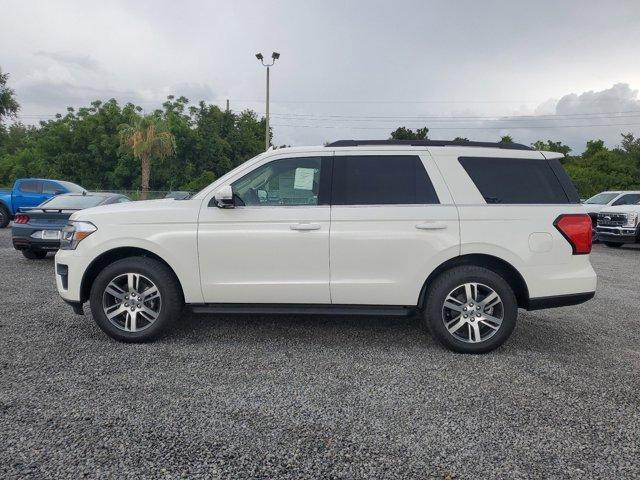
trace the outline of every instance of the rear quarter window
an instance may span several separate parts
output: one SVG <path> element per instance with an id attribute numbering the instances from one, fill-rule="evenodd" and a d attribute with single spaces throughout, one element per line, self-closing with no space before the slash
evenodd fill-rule
<path id="1" fill-rule="evenodd" d="M 552 165 L 551 161 L 540 159 L 477 157 L 459 157 L 459 161 L 488 204 L 556 204 L 579 203 L 578 195 L 561 165 Z"/>

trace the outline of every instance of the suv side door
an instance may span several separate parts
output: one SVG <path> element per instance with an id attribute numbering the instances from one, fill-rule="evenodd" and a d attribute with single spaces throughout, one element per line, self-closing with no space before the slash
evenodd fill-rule
<path id="1" fill-rule="evenodd" d="M 212 193 L 202 202 L 198 230 L 198 250 L 203 298 L 206 303 L 285 303 L 330 304 L 329 278 L 329 237 L 330 215 L 329 196 L 332 150 L 323 150 L 317 153 L 275 155 L 264 159 L 249 171 L 240 172 L 229 180 L 234 194 L 235 208 L 217 208 Z"/>
<path id="2" fill-rule="evenodd" d="M 416 306 L 426 277 L 441 263 L 459 254 L 459 225 L 457 209 L 437 168 L 426 150 L 382 151 L 364 151 L 360 149 L 344 152 L 336 150 L 333 173 L 330 248 L 331 282 L 331 297 L 334 304 L 391 305 Z"/>

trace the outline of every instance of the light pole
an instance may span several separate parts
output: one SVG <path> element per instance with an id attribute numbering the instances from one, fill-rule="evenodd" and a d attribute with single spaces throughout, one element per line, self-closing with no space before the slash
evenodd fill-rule
<path id="1" fill-rule="evenodd" d="M 270 67 L 274 65 L 276 60 L 280 57 L 280 54 L 276 52 L 272 52 L 272 62 L 269 64 L 265 64 L 263 55 L 260 52 L 255 55 L 257 59 L 261 61 L 262 65 L 266 67 L 266 120 L 265 143 L 265 150 L 268 150 L 270 145 L 269 124 L 269 77 Z"/>

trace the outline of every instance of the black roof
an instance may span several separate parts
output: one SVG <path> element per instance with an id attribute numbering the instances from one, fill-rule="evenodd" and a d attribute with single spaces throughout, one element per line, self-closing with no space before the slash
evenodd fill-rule
<path id="1" fill-rule="evenodd" d="M 522 144 L 514 143 L 492 142 L 460 141 L 434 140 L 339 140 L 326 145 L 326 147 L 344 147 L 367 146 L 391 146 L 398 145 L 407 146 L 444 147 L 448 146 L 465 147 L 484 147 L 517 150 L 534 150 L 530 147 Z"/>

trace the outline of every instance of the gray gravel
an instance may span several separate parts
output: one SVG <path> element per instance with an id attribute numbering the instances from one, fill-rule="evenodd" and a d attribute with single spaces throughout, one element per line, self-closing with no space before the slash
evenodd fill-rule
<path id="1" fill-rule="evenodd" d="M 413 320 L 283 316 L 185 317 L 172 333 L 154 344 L 126 345 L 112 341 L 95 326 L 90 316 L 78 317 L 57 296 L 53 282 L 53 260 L 28 261 L 10 247 L 10 229 L 0 230 L 0 478 L 77 478 L 81 476 L 123 478 L 549 478 L 627 478 L 640 476 L 640 319 L 640 248 L 628 247 L 618 251 L 597 245 L 592 257 L 600 282 L 597 299 L 581 306 L 522 314 L 511 340 L 497 352 L 483 356 L 456 355 L 441 348 Z"/>

